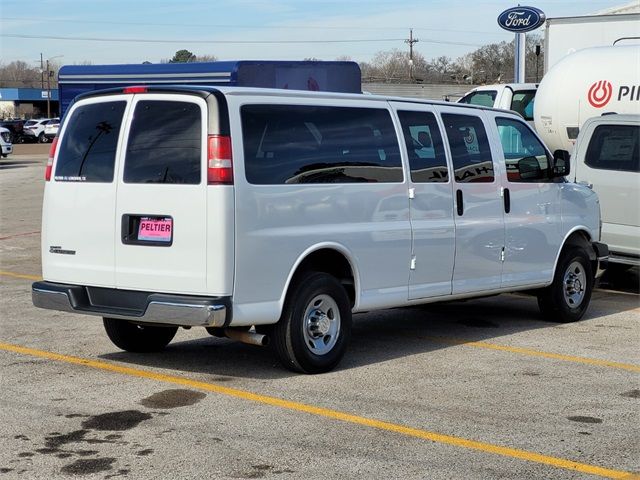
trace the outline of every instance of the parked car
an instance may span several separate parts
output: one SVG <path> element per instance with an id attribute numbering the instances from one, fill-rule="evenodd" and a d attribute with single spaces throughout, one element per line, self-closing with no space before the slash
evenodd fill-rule
<path id="1" fill-rule="evenodd" d="M 24 120 L 20 119 L 9 119 L 0 121 L 0 126 L 9 130 L 11 134 L 11 143 L 22 143 L 23 132 L 24 124 Z"/>
<path id="2" fill-rule="evenodd" d="M 56 118 L 52 119 L 48 122 L 47 123 L 44 128 L 44 136 L 49 140 L 53 139 L 58 133 L 59 128 L 60 120 L 59 118 Z"/>
<path id="3" fill-rule="evenodd" d="M 2 157 L 6 158 L 10 154 L 11 154 L 13 150 L 12 141 L 12 135 L 9 129 L 0 126 L 0 148 Z"/>
<path id="4" fill-rule="evenodd" d="M 36 119 L 28 120 L 24 125 L 24 132 L 23 130 L 24 139 L 27 141 L 43 143 L 46 143 L 50 140 L 45 136 L 44 131 L 45 125 L 52 119 L 44 118 L 42 119 Z"/>
<path id="5" fill-rule="evenodd" d="M 586 186 L 566 182 L 570 158 L 565 150 L 552 155 L 529 126 L 517 113 L 469 105 L 368 95 L 251 88 L 149 86 L 83 94 L 71 107 L 47 162 L 42 224 L 42 280 L 32 285 L 33 302 L 36 307 L 101 316 L 108 337 L 120 349 L 139 352 L 162 350 L 181 327 L 205 326 L 210 333 L 260 345 L 270 343 L 284 367 L 307 373 L 325 372 L 336 366 L 345 352 L 350 337 L 352 313 L 517 291 L 535 292 L 541 311 L 551 322 L 579 321 L 589 305 L 594 279 L 608 253 L 601 242 L 598 195 Z M 506 175 L 512 164 L 518 175 Z"/>
<path id="6" fill-rule="evenodd" d="M 624 114 L 608 114 L 587 119 L 583 125 L 577 138 L 572 157 L 573 179 L 593 188 L 600 198 L 602 214 L 602 238 L 609 246 L 611 254 L 610 259 L 612 266 L 618 267 L 640 265 L 640 187 L 640 115 Z"/>

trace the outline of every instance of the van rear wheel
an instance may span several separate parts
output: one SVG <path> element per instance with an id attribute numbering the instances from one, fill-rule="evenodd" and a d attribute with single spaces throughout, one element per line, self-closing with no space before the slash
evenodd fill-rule
<path id="1" fill-rule="evenodd" d="M 583 248 L 570 248 L 563 253 L 558 263 L 554 277 L 553 283 L 538 294 L 538 304 L 541 311 L 547 320 L 563 323 L 573 322 L 581 319 L 589 305 L 594 283 L 594 277 L 590 260 Z"/>
<path id="2" fill-rule="evenodd" d="M 111 341 L 118 347 L 125 351 L 143 353 L 160 351 L 168 345 L 175 335 L 178 327 L 160 327 L 136 324 L 128 321 L 104 317 L 103 321 L 106 332 Z"/>
<path id="3" fill-rule="evenodd" d="M 343 357 L 349 341 L 352 321 L 350 304 L 346 291 L 336 278 L 326 273 L 309 272 L 300 276 L 288 294 L 282 316 L 277 324 L 271 328 L 271 336 L 272 344 L 281 363 L 290 370 L 311 374 L 327 372 L 334 368 Z"/>

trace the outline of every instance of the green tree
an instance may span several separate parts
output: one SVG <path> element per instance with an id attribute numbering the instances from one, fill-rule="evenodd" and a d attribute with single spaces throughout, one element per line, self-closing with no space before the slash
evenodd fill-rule
<path id="1" fill-rule="evenodd" d="M 176 51 L 173 57 L 169 62 L 172 63 L 187 63 L 196 61 L 196 56 L 191 52 L 185 49 L 183 49 Z"/>

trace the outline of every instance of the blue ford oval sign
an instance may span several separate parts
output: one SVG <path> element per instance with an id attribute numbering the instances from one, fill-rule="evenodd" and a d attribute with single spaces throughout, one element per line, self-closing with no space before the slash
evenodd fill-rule
<path id="1" fill-rule="evenodd" d="M 522 6 L 510 8 L 501 13 L 498 18 L 498 23 L 503 29 L 517 33 L 522 33 L 534 30 L 541 26 L 544 22 L 546 18 L 544 12 L 534 7 Z"/>

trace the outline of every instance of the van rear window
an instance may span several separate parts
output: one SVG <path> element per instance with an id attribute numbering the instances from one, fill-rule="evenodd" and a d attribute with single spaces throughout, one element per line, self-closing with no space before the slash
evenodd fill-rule
<path id="1" fill-rule="evenodd" d="M 81 106 L 74 111 L 69 119 L 60 145 L 54 177 L 55 181 L 97 182 L 108 183 L 113 182 L 115 159 L 117 144 L 126 102 L 121 101 L 90 104 Z"/>
<path id="2" fill-rule="evenodd" d="M 200 105 L 190 102 L 146 100 L 137 103 L 134 113 L 126 151 L 124 174 L 124 182 L 129 183 L 197 184 L 201 181 L 202 121 Z"/>
<path id="3" fill-rule="evenodd" d="M 246 177 L 251 184 L 402 182 L 403 174 L 397 137 L 388 111 L 384 109 L 285 105 L 244 105 L 241 110 Z"/>

